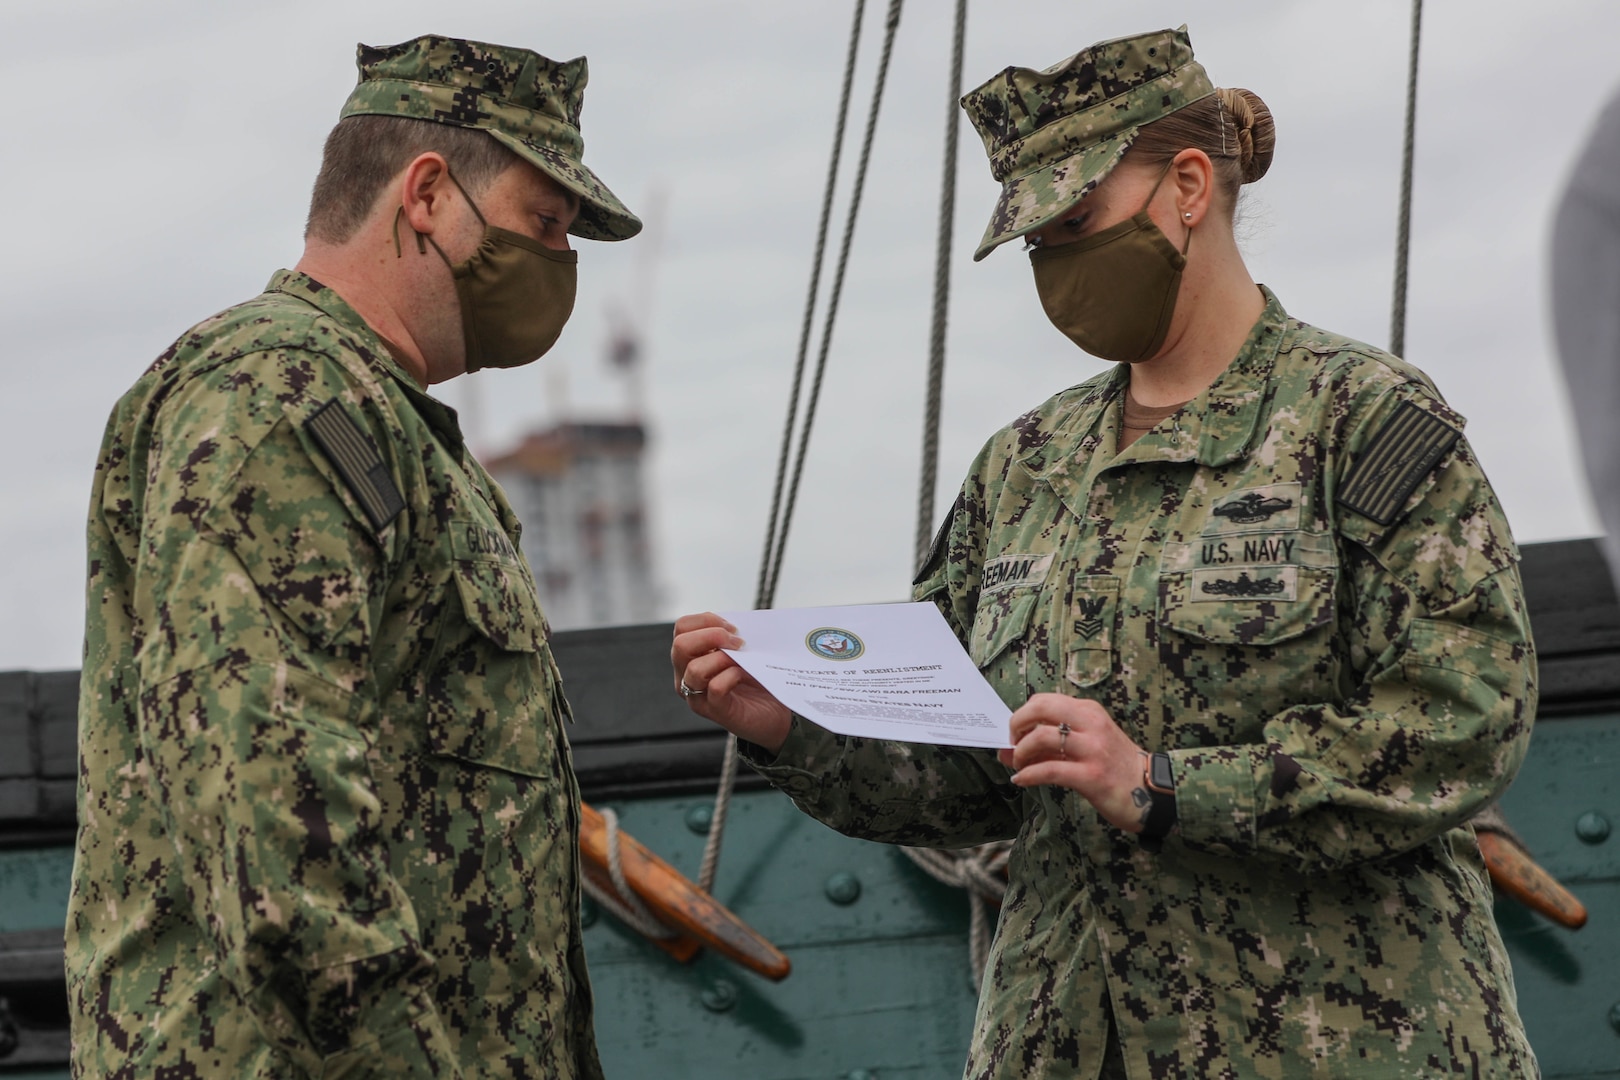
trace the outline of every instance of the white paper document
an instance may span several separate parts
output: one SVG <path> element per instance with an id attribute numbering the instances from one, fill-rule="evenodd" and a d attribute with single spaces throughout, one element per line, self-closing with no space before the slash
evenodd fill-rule
<path id="1" fill-rule="evenodd" d="M 869 738 L 972 747 L 1009 747 L 1009 709 L 982 676 L 932 602 L 724 612 L 745 643 L 742 649 L 725 651 L 789 709 L 836 733 Z"/>

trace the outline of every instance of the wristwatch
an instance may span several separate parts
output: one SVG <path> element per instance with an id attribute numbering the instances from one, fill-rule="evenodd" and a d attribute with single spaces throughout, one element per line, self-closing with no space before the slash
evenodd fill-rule
<path id="1" fill-rule="evenodd" d="M 1150 799 L 1149 809 L 1138 837 L 1143 847 L 1151 851 L 1158 850 L 1177 822 L 1177 806 L 1174 776 L 1170 757 L 1164 753 L 1154 753 L 1150 755 L 1145 754 L 1143 782 Z"/>

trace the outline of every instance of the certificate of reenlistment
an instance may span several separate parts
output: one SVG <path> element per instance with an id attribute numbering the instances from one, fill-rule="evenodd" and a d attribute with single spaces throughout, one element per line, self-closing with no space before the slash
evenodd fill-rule
<path id="1" fill-rule="evenodd" d="M 934 603 L 915 603 L 723 612 L 745 643 L 741 649 L 725 651 L 789 709 L 836 733 L 867 738 L 985 748 L 1009 747 L 1009 710 L 969 658 Z"/>

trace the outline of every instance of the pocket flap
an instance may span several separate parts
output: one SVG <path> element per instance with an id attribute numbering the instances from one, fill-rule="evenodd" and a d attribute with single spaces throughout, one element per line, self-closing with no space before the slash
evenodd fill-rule
<path id="1" fill-rule="evenodd" d="M 1532 648 L 1528 643 L 1516 644 L 1457 623 L 1417 617 L 1410 625 L 1407 652 L 1403 659 L 1403 671 L 1408 680 L 1440 696 L 1465 700 L 1480 693 L 1474 683 L 1481 683 L 1490 690 L 1483 698 L 1477 698 L 1483 709 L 1488 710 L 1500 696 L 1518 689 L 1521 669 L 1527 664 L 1533 664 Z"/>
<path id="2" fill-rule="evenodd" d="M 538 652 L 545 642 L 544 622 L 537 596 L 525 575 L 499 562 L 459 559 L 455 562 L 454 578 L 468 622 L 500 649 L 515 652 Z"/>
<path id="3" fill-rule="evenodd" d="M 1033 588 L 1001 591 L 982 596 L 975 615 L 970 641 L 970 656 L 981 670 L 989 665 L 1013 642 L 1022 638 L 1026 632 L 1040 591 Z"/>
<path id="4" fill-rule="evenodd" d="M 557 775 L 556 745 L 561 729 L 556 720 L 560 691 L 537 598 L 526 578 L 494 562 L 457 560 L 453 574 L 467 624 L 458 632 L 465 645 L 441 667 L 429 708 L 428 741 L 433 753 L 528 776 L 545 777 Z"/>

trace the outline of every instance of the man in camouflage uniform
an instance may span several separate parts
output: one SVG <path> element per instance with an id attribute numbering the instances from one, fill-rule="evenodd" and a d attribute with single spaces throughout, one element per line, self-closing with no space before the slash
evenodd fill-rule
<path id="1" fill-rule="evenodd" d="M 935 603 L 1019 721 L 1043 694 L 1097 703 L 1137 749 L 1167 756 L 1179 826 L 1156 846 L 1065 785 L 1017 786 L 990 753 L 837 736 L 799 717 L 744 753 L 806 812 L 850 836 L 945 848 L 1017 837 L 965 1073 L 973 1078 L 1076 1077 L 1523 1076 L 1535 1073 L 1470 816 L 1504 790 L 1525 754 L 1534 712 L 1534 662 L 1514 540 L 1455 414 L 1424 375 L 1392 356 L 1293 320 L 1267 289 L 1261 315 L 1223 374 L 1175 415 L 1116 453 L 1131 368 L 1123 364 L 1051 399 L 993 436 L 975 461 L 912 594 Z M 1007 188 L 980 251 L 1040 226 L 1094 187 L 1145 123 L 1214 92 L 1181 31 L 1104 42 L 1045 72 L 1013 68 L 963 99 Z M 733 647 L 714 616 L 677 623 L 676 664 L 698 709 L 719 719 L 728 688 L 717 661 L 687 660 L 712 643 Z M 1033 734 L 1069 762 L 1079 732 Z"/>
<path id="2" fill-rule="evenodd" d="M 568 233 L 606 240 L 634 236 L 641 224 L 583 165 L 578 124 L 586 61 L 553 62 L 530 51 L 427 36 L 392 48 L 359 48 L 360 81 L 328 143 L 301 272 L 278 271 L 264 294 L 188 330 L 120 400 L 107 427 L 90 512 L 87 640 L 80 705 L 80 831 L 66 939 L 75 1075 L 135 1077 L 600 1077 L 578 915 L 579 798 L 563 728 L 568 711 L 511 506 L 466 448 L 454 414 L 423 387 L 481 364 L 533 360 L 560 328 L 573 299 Z M 538 311 L 546 332 L 513 335 L 500 303 L 478 307 L 462 278 L 483 273 L 513 289 L 521 321 Z M 516 286 L 565 265 L 556 295 L 538 296 Z M 538 259 L 514 278 L 500 259 L 525 250 Z"/>

